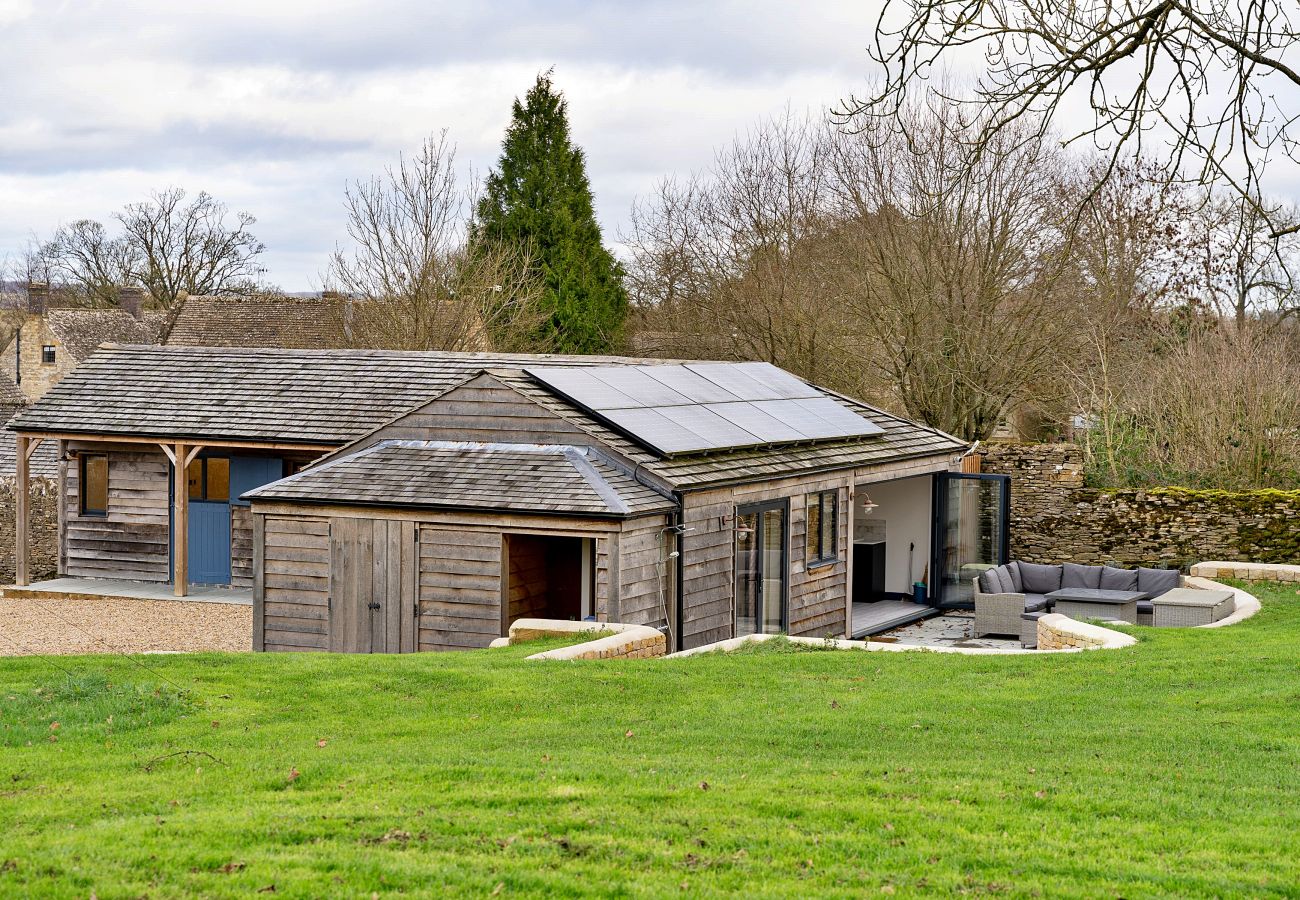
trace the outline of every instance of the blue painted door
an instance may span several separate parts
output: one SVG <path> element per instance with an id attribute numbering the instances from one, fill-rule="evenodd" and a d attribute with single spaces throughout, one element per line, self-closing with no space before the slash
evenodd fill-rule
<path id="1" fill-rule="evenodd" d="M 229 502 L 191 500 L 189 504 L 189 582 L 199 584 L 229 584 L 231 577 L 231 511 Z"/>

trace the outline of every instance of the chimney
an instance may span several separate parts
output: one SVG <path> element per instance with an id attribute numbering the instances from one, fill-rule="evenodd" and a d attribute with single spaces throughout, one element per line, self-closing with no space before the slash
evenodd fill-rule
<path id="1" fill-rule="evenodd" d="M 142 316 L 145 294 L 144 288 L 136 286 L 123 286 L 118 290 L 119 307 L 137 320 Z"/>
<path id="2" fill-rule="evenodd" d="M 28 310 L 34 314 L 40 315 L 46 312 L 49 302 L 49 286 L 47 282 L 29 281 L 27 288 Z"/>

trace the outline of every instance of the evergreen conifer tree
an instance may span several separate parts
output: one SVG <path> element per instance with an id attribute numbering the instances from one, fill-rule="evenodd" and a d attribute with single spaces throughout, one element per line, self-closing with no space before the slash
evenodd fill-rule
<path id="1" fill-rule="evenodd" d="M 522 102 L 516 98 L 499 162 L 486 179 L 484 194 L 479 203 L 474 231 L 475 241 L 482 247 L 493 243 L 519 246 L 529 253 L 545 284 L 543 304 L 547 317 L 538 336 L 538 346 L 559 353 L 606 353 L 618 345 L 628 306 L 621 265 L 603 245 L 582 149 L 572 143 L 565 99 L 553 86 L 550 70 L 540 75 Z"/>

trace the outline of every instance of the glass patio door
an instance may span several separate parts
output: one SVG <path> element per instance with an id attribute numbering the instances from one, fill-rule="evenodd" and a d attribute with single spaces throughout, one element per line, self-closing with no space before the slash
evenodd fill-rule
<path id="1" fill-rule="evenodd" d="M 787 537 L 788 503 L 782 500 L 739 507 L 737 511 L 735 539 L 736 572 L 735 589 L 735 637 L 758 633 L 777 633 L 786 629 Z"/>
<path id="2" fill-rule="evenodd" d="M 969 606 L 973 601 L 972 579 L 987 568 L 1005 563 L 1008 556 L 1010 499 L 1010 480 L 1008 476 L 947 472 L 935 475 L 934 491 L 933 556 L 929 581 L 930 603 L 936 606 Z"/>

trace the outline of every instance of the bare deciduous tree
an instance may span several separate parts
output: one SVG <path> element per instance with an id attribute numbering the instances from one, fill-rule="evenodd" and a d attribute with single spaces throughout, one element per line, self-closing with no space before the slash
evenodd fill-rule
<path id="1" fill-rule="evenodd" d="M 255 289 L 262 272 L 256 261 L 265 248 L 249 230 L 256 220 L 248 213 L 238 213 L 230 224 L 227 206 L 203 191 L 187 204 L 185 191 L 177 187 L 153 194 L 149 200 L 130 204 L 114 216 L 122 232 L 112 236 L 101 223 L 85 219 L 61 227 L 39 251 L 50 271 L 83 302 L 94 306 L 115 306 L 120 288 L 130 285 L 143 286 L 157 305 L 170 310 L 184 295 L 246 293 Z"/>
<path id="2" fill-rule="evenodd" d="M 1186 0 L 888 0 L 877 24 L 873 56 L 886 71 L 881 89 L 865 100 L 850 99 L 843 111 L 848 116 L 891 120 L 938 63 L 959 63 L 954 54 L 980 54 L 988 68 L 971 94 L 961 97 L 987 114 L 976 142 L 981 144 L 1017 122 L 1028 122 L 1042 134 L 1053 125 L 1070 130 L 1073 140 L 1088 139 L 1105 150 L 1113 163 L 1140 153 L 1153 136 L 1170 144 L 1160 155 L 1170 180 L 1190 175 L 1204 184 L 1227 183 L 1265 218 L 1274 236 L 1300 229 L 1300 224 L 1278 218 L 1279 209 L 1265 201 L 1260 176 L 1271 152 L 1298 159 L 1294 128 L 1300 74 L 1287 59 L 1300 42 L 1290 0 L 1243 0 L 1233 3 Z M 1091 120 L 1079 125 L 1069 117 L 1076 99 L 1089 109 Z"/>
<path id="3" fill-rule="evenodd" d="M 543 316 L 539 305 L 541 286 L 524 251 L 486 244 L 471 252 L 467 246 L 470 211 L 475 207 L 470 191 L 461 186 L 455 166 L 455 150 L 444 134 L 426 140 L 415 157 L 405 157 L 382 175 L 350 186 L 344 197 L 353 249 L 336 249 L 325 281 L 354 300 L 353 342 L 360 346 L 398 349 L 489 350 L 539 350 L 537 333 Z"/>

